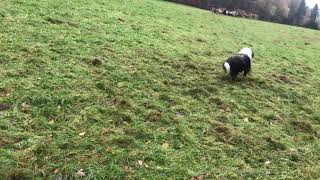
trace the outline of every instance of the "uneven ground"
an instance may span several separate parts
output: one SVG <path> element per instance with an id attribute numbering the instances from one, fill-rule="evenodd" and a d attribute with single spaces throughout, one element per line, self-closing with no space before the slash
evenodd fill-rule
<path id="1" fill-rule="evenodd" d="M 83 169 L 84 178 L 104 179 L 108 177 L 135 179 L 161 179 L 165 178 L 176 179 L 195 177 L 203 178 L 284 179 L 320 178 L 320 97 L 320 32 L 311 30 L 257 21 L 213 15 L 210 12 L 157 0 L 0 0 L 0 177 L 49 178 L 71 178 L 80 176 L 79 170 Z M 222 72 L 222 62 L 229 56 L 245 46 L 253 47 L 256 55 L 252 74 L 246 78 L 240 77 L 235 83 L 227 79 Z"/>

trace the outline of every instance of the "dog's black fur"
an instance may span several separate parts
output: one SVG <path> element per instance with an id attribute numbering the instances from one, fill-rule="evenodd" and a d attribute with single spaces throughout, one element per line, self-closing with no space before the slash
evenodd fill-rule
<path id="1" fill-rule="evenodd" d="M 230 68 L 230 75 L 233 81 L 237 77 L 239 73 L 244 72 L 244 76 L 246 76 L 251 70 L 251 64 L 252 62 L 249 56 L 244 54 L 238 54 L 226 59 L 228 60 L 224 62 L 226 62 L 229 64 Z M 223 66 L 224 70 L 227 71 L 224 65 Z M 252 59 L 254 56 L 253 51 L 252 53 Z"/>
<path id="2" fill-rule="evenodd" d="M 226 73 L 230 75 L 233 81 L 239 74 L 239 73 L 244 72 L 244 76 L 246 76 L 251 70 L 251 66 L 254 56 L 253 50 L 251 48 L 245 47 L 247 48 L 242 48 L 239 53 L 227 59 L 228 60 L 224 62 L 223 67 Z"/>

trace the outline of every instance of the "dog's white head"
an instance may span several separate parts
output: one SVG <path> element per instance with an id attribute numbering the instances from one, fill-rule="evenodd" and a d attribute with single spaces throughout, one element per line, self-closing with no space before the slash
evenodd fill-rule
<path id="1" fill-rule="evenodd" d="M 252 63 L 254 56 L 253 50 L 250 48 L 242 48 L 239 53 L 240 54 L 244 54 L 248 56 L 250 59 Z"/>
<path id="2" fill-rule="evenodd" d="M 230 74 L 231 68 L 229 64 L 230 63 L 225 62 L 223 66 L 226 73 L 226 74 Z"/>

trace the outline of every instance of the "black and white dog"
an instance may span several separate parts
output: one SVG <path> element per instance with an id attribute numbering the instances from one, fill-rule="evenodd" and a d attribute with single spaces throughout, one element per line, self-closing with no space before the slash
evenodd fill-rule
<path id="1" fill-rule="evenodd" d="M 251 65 L 254 57 L 254 54 L 251 48 L 242 48 L 239 53 L 228 58 L 223 65 L 223 67 L 226 73 L 231 76 L 232 80 L 233 80 L 237 77 L 239 73 L 244 72 L 244 76 L 245 76 L 249 73 L 251 69 Z"/>

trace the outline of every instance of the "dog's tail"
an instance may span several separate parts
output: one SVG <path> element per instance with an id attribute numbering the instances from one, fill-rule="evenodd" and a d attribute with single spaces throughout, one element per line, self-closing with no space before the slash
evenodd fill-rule
<path id="1" fill-rule="evenodd" d="M 223 66 L 224 69 L 227 74 L 231 73 L 230 72 L 230 66 L 228 62 L 225 62 Z"/>

